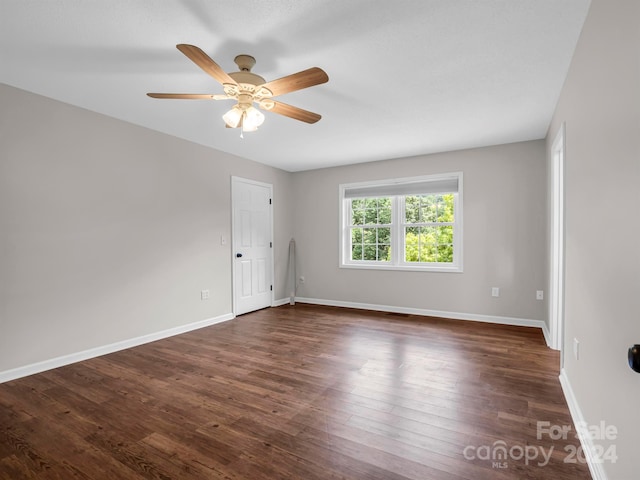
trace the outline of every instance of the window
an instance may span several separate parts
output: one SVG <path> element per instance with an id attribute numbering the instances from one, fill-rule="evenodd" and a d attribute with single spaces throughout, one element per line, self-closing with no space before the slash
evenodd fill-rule
<path id="1" fill-rule="evenodd" d="M 462 172 L 382 181 L 340 185 L 341 217 L 341 267 L 462 272 Z"/>
<path id="2" fill-rule="evenodd" d="M 350 227 L 351 249 L 351 260 L 390 261 L 391 245 L 392 202 L 390 197 L 383 198 L 355 198 L 351 200 L 351 223 Z"/>

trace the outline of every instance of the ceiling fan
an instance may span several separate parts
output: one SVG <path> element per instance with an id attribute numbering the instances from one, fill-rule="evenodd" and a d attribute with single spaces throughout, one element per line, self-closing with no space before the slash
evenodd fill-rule
<path id="1" fill-rule="evenodd" d="M 312 124 L 321 119 L 321 115 L 273 100 L 274 97 L 328 82 L 328 76 L 322 69 L 315 67 L 268 82 L 262 77 L 250 71 L 257 61 L 250 55 L 237 55 L 233 61 L 240 67 L 238 72 L 227 73 L 203 51 L 194 45 L 179 44 L 175 47 L 223 86 L 224 94 L 187 94 L 165 93 L 147 93 L 148 97 L 163 99 L 190 99 L 221 100 L 232 99 L 237 101 L 236 105 L 222 116 L 227 128 L 241 128 L 242 132 L 255 131 L 264 122 L 264 115 L 252 105 L 255 104 L 261 109 Z"/>

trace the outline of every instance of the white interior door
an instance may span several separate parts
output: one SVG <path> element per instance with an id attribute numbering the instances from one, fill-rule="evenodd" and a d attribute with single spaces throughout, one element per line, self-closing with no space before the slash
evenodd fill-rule
<path id="1" fill-rule="evenodd" d="M 272 248 L 272 185 L 244 179 L 232 176 L 232 221 L 234 276 L 234 313 L 238 315 L 271 306 L 273 297 L 272 286 L 273 271 Z"/>

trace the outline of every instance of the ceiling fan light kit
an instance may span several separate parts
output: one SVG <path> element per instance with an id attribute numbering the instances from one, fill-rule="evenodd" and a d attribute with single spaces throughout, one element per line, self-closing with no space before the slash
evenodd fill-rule
<path id="1" fill-rule="evenodd" d="M 251 132 L 256 131 L 259 126 L 264 122 L 264 115 L 257 109 L 249 104 L 249 106 L 238 104 L 223 115 L 223 119 L 227 127 L 232 128 L 242 128 L 242 132 Z"/>
<path id="2" fill-rule="evenodd" d="M 219 100 L 234 99 L 237 103 L 222 116 L 227 128 L 240 128 L 241 132 L 254 132 L 265 120 L 264 114 L 254 107 L 254 103 L 261 109 L 311 124 L 320 120 L 320 115 L 271 99 L 274 97 L 327 82 L 329 77 L 322 69 L 315 67 L 269 82 L 251 71 L 256 62 L 254 57 L 244 54 L 236 56 L 234 61 L 238 66 L 239 72 L 227 73 L 198 47 L 180 43 L 177 48 L 204 71 L 222 85 L 224 94 L 190 94 L 148 93 L 148 97 L 163 99 L 192 99 Z"/>

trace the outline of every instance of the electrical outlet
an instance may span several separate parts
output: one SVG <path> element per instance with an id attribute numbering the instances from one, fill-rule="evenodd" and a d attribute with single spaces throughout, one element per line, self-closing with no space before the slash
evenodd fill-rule
<path id="1" fill-rule="evenodd" d="M 574 338 L 573 347 L 574 356 L 576 360 L 579 360 L 579 342 L 577 338 Z"/>
<path id="2" fill-rule="evenodd" d="M 226 245 L 227 243 L 226 237 L 223 235 L 221 235 L 220 238 L 220 244 L 222 245 Z"/>
<path id="3" fill-rule="evenodd" d="M 498 291 L 500 290 L 499 287 L 492 287 L 491 293 L 492 297 L 499 297 L 500 292 Z"/>
<path id="4" fill-rule="evenodd" d="M 537 290 L 536 293 L 536 299 L 538 300 L 542 300 L 544 299 L 544 295 L 542 290 Z"/>
<path id="5" fill-rule="evenodd" d="M 206 300 L 210 298 L 210 291 L 207 289 L 201 291 L 201 300 Z"/>

